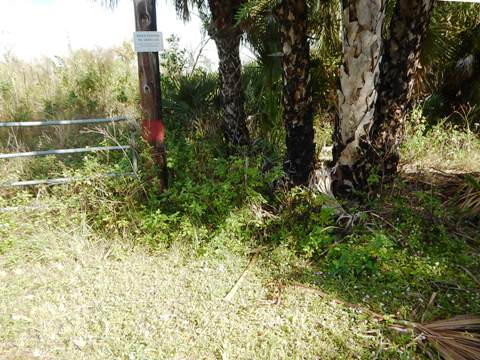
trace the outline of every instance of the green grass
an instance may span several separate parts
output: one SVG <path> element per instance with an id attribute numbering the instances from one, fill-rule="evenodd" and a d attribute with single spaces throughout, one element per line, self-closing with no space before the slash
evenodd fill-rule
<path id="1" fill-rule="evenodd" d="M 279 305 L 271 302 L 275 277 L 266 252 L 249 272 L 232 302 L 223 300 L 246 266 L 250 256 L 223 250 L 204 256 L 188 256 L 189 246 L 176 243 L 167 249 L 152 251 L 145 247 L 120 240 L 106 241 L 93 232 L 82 220 L 82 216 L 70 209 L 47 213 L 2 215 L 2 224 L 22 222 L 9 231 L 11 241 L 0 253 L 0 352 L 5 359 L 43 358 L 67 359 L 76 358 L 95 359 L 118 358 L 122 359 L 195 358 L 269 359 L 316 358 L 370 358 L 375 353 L 396 354 L 395 347 L 368 316 L 335 303 L 312 292 L 288 286 L 281 292 Z M 45 224 L 45 217 L 52 220 L 51 225 Z"/>
<path id="2" fill-rule="evenodd" d="M 363 310 L 346 303 L 400 319 L 423 321 L 449 317 L 458 314 L 480 312 L 480 296 L 475 282 L 461 267 L 468 268 L 474 275 L 479 272 L 479 246 L 475 228 L 466 223 L 458 236 L 450 229 L 452 213 L 429 192 L 399 184 L 380 200 L 373 200 L 369 206 L 378 216 L 368 215 L 349 233 L 319 231 L 332 220 L 305 191 L 294 190 L 271 201 L 278 209 L 263 207 L 254 189 L 259 186 L 257 176 L 252 172 L 252 187 L 244 190 L 251 195 L 228 196 L 229 186 L 244 178 L 242 172 L 224 173 L 223 167 L 232 168 L 238 160 L 234 158 L 213 164 L 217 178 L 194 178 L 180 199 L 181 190 L 173 186 L 160 202 L 154 201 L 155 211 L 136 201 L 138 183 L 122 180 L 94 182 L 55 188 L 49 193 L 39 193 L 41 203 L 52 208 L 33 212 L 0 212 L 0 351 L 6 359 L 40 358 L 131 359 L 236 358 L 257 359 L 422 358 L 411 335 L 398 335 Z M 259 251 L 258 260 L 248 272 L 232 302 L 223 299 L 248 265 L 254 251 Z M 38 201 L 27 193 L 18 193 L 15 197 L 3 200 L 2 204 L 23 205 Z M 210 207 L 205 209 L 187 205 L 204 203 L 203 197 L 210 199 Z M 216 181 L 225 185 L 225 194 L 218 191 Z M 92 163 L 90 171 L 95 172 L 100 164 Z"/>
<path id="3" fill-rule="evenodd" d="M 471 131 L 468 127 L 460 128 L 449 123 L 446 119 L 438 124 L 431 126 L 428 125 L 428 119 L 422 114 L 422 110 L 418 107 L 412 111 L 410 120 L 407 124 L 406 134 L 401 153 L 405 171 L 414 173 L 423 170 L 435 169 L 453 172 L 467 173 L 472 172 L 480 172 L 480 139 L 477 132 Z"/>

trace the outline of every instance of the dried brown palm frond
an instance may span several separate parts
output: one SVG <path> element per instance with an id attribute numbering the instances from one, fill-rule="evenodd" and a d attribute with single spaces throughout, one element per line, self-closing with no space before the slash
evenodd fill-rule
<path id="1" fill-rule="evenodd" d="M 442 320 L 424 324 L 413 323 L 412 326 L 414 331 L 417 335 L 418 342 L 431 358 L 438 358 L 438 355 L 447 360 L 467 360 L 480 359 L 480 317 L 472 315 L 464 315 L 445 320 Z M 438 354 L 433 354 L 430 350 L 432 347 Z"/>
<path id="2" fill-rule="evenodd" d="M 214 137 L 217 135 L 222 133 L 222 124 L 215 115 L 203 115 L 198 117 L 193 120 L 193 127 L 199 136 L 204 137 Z"/>
<path id="3" fill-rule="evenodd" d="M 460 193 L 459 204 L 459 208 L 465 212 L 471 213 L 476 216 L 480 215 L 480 176 L 477 180 L 473 177 L 467 177 L 463 185 L 461 190 L 464 190 Z"/>
<path id="4" fill-rule="evenodd" d="M 429 171 L 424 173 L 412 172 L 405 174 L 404 178 L 411 182 L 419 182 L 436 190 L 436 194 L 446 199 L 445 204 L 455 206 L 463 215 L 471 217 L 480 217 L 480 173 L 459 173 L 447 172 L 435 169 Z"/>
<path id="5" fill-rule="evenodd" d="M 454 205 L 464 214 L 474 217 L 480 216 L 480 174 L 464 174 L 460 175 L 450 175 L 448 181 L 444 186 L 445 191 L 450 203 Z"/>

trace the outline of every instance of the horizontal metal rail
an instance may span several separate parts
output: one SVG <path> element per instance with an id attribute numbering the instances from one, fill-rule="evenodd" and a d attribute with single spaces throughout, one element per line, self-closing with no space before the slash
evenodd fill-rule
<path id="1" fill-rule="evenodd" d="M 39 210 L 46 210 L 51 208 L 47 205 L 37 205 L 35 206 L 24 206 L 10 207 L 0 208 L 0 213 L 4 213 L 22 211 L 26 211 L 30 210 L 34 211 Z M 2 227 L 2 224 L 0 224 L 0 227 Z"/>
<path id="2" fill-rule="evenodd" d="M 111 118 L 88 119 L 66 120 L 46 120 L 36 121 L 14 122 L 0 122 L 0 127 L 34 127 L 45 126 L 68 125 L 77 125 L 96 124 L 121 122 L 130 120 L 126 117 L 113 117 Z"/>
<path id="3" fill-rule="evenodd" d="M 130 145 L 124 145 L 122 146 L 93 147 L 80 148 L 66 149 L 50 150 L 36 151 L 16 153 L 0 153 L 0 159 L 8 159 L 26 157 L 31 157 L 53 155 L 81 153 L 92 152 L 109 151 L 122 150 L 126 150 L 130 149 Z"/>
<path id="4" fill-rule="evenodd" d="M 11 187 L 29 186 L 38 185 L 59 185 L 66 184 L 72 182 L 76 182 L 80 181 L 91 180 L 93 177 L 64 177 L 66 178 L 46 179 L 39 180 L 17 181 L 0 183 L 0 188 Z M 138 176 L 133 172 L 129 172 L 125 173 L 110 173 L 98 175 L 100 177 L 105 177 L 109 178 L 116 177 L 133 177 Z"/>
<path id="5" fill-rule="evenodd" d="M 132 153 L 132 158 L 131 162 L 133 172 L 119 173 L 110 173 L 98 175 L 101 177 L 137 177 L 137 154 L 135 148 L 136 127 L 130 127 L 131 135 L 131 145 L 125 145 L 97 147 L 91 147 L 67 149 L 46 150 L 15 153 L 0 153 L 0 159 L 10 159 L 51 155 L 60 155 L 80 153 L 108 151 L 122 150 L 123 151 L 130 149 Z M 120 117 L 92 119 L 62 120 L 48 120 L 36 121 L 14 122 L 0 122 L 0 128 L 31 127 L 74 125 L 103 124 L 108 124 L 127 121 L 131 121 L 128 117 L 122 116 L 118 116 Z M 91 177 L 71 177 L 48 179 L 29 180 L 23 181 L 0 182 L 0 188 L 41 185 L 59 185 L 77 181 L 82 181 L 89 180 L 97 176 Z"/>

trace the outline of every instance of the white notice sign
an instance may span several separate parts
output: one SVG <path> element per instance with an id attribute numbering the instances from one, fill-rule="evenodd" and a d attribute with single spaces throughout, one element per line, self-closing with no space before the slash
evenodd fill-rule
<path id="1" fill-rule="evenodd" d="M 149 31 L 140 31 L 138 32 L 134 32 L 134 48 L 135 52 L 158 52 L 163 51 L 164 47 L 163 46 L 163 35 L 161 32 Z"/>

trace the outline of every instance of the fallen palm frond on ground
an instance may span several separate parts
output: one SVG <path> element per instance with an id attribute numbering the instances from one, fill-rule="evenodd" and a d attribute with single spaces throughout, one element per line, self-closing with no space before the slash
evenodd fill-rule
<path id="1" fill-rule="evenodd" d="M 350 214 L 344 209 L 333 193 L 332 186 L 332 173 L 333 169 L 328 169 L 323 163 L 322 167 L 312 172 L 309 179 L 309 189 L 315 194 L 320 194 L 324 197 L 325 203 L 325 207 L 330 208 L 333 210 L 336 217 L 336 223 L 347 229 L 351 228 L 358 219 L 358 214 Z"/>
<path id="2" fill-rule="evenodd" d="M 448 200 L 448 203 L 455 206 L 464 214 L 468 216 L 475 217 L 480 216 L 480 173 L 462 174 L 452 174 L 442 173 L 443 181 L 442 188 Z"/>
<path id="3" fill-rule="evenodd" d="M 334 302 L 356 310 L 360 310 L 369 314 L 377 320 L 387 322 L 389 328 L 403 333 L 410 332 L 414 334 L 416 341 L 430 358 L 437 359 L 439 354 L 444 360 L 467 360 L 480 359 L 480 316 L 470 315 L 457 316 L 449 319 L 436 321 L 423 324 L 409 321 L 395 319 L 393 315 L 384 315 L 377 313 L 359 305 L 346 302 L 334 298 Z M 304 290 L 314 292 L 323 297 L 328 295 L 321 290 L 307 286 L 294 282 L 293 286 Z"/>
<path id="4" fill-rule="evenodd" d="M 480 216 L 480 177 L 478 174 L 476 177 L 472 176 L 467 176 L 463 179 L 464 181 L 459 184 L 460 195 L 458 201 L 459 207 L 463 212 L 467 212 L 475 216 Z"/>
<path id="5" fill-rule="evenodd" d="M 439 170 L 432 170 L 427 173 L 420 174 L 426 179 L 420 181 L 425 184 L 437 188 L 442 196 L 446 199 L 446 204 L 455 206 L 462 214 L 471 217 L 476 217 L 480 216 L 480 173 L 450 173 Z M 418 180 L 418 174 L 415 174 L 415 180 Z"/>
<path id="6" fill-rule="evenodd" d="M 435 354 L 431 353 L 430 348 L 434 348 L 443 359 L 461 360 L 480 359 L 480 317 L 471 315 L 473 316 L 460 316 L 445 320 L 441 320 L 425 324 L 412 323 L 411 325 L 418 339 L 418 343 L 422 346 L 427 354 L 432 358 L 436 358 Z"/>

